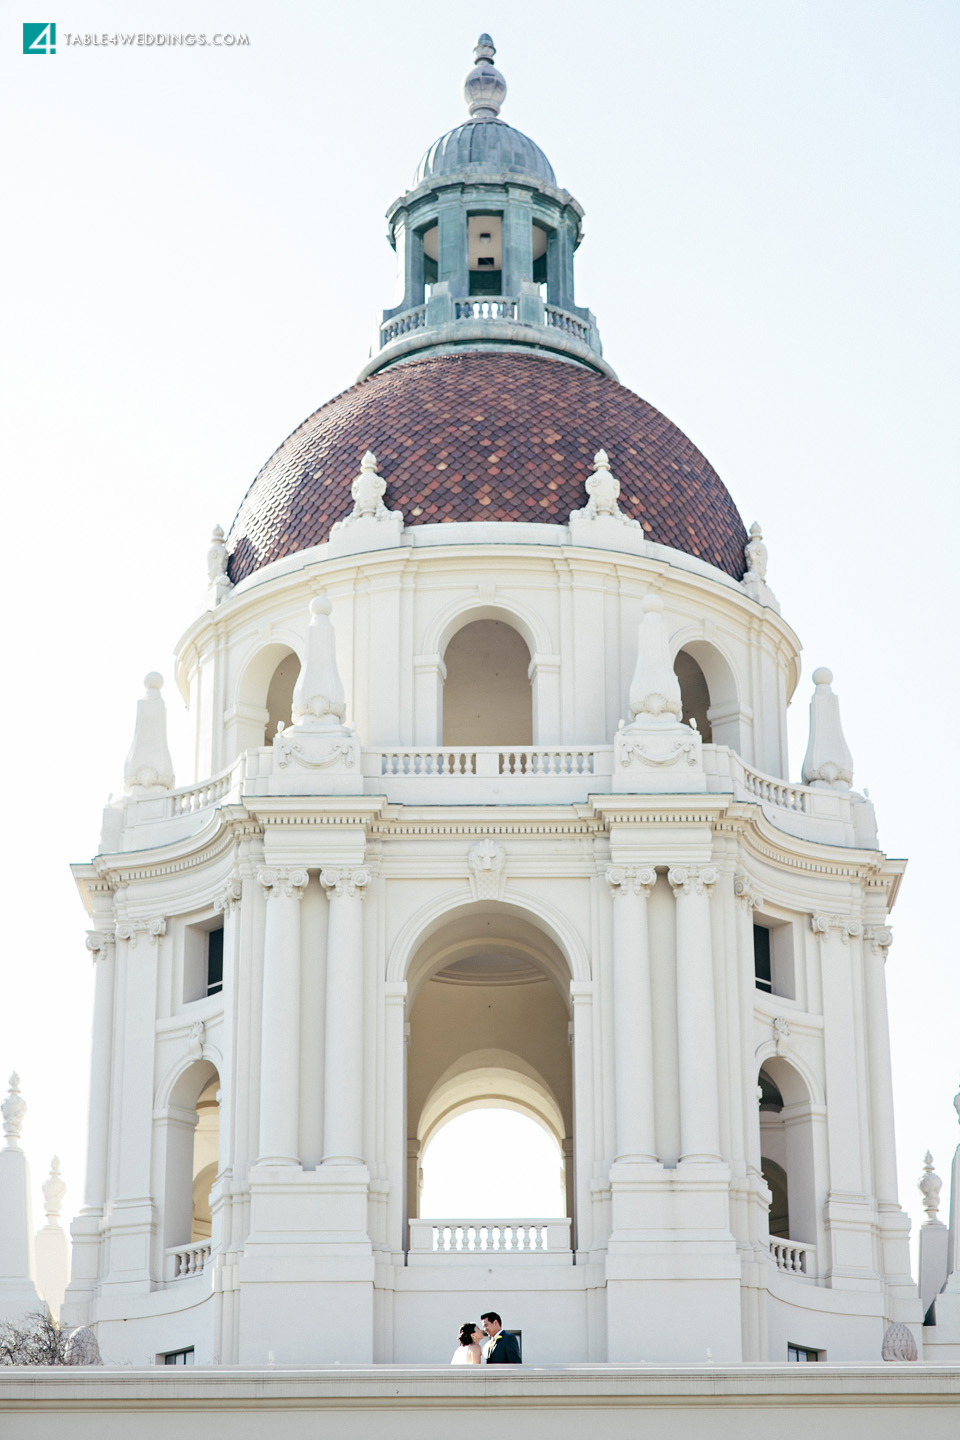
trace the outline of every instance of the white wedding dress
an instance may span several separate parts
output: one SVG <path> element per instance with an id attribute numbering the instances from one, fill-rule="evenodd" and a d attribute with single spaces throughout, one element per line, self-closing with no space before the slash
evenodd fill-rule
<path id="1" fill-rule="evenodd" d="M 470 1346 L 458 1346 L 456 1351 L 450 1363 L 454 1365 L 465 1365 L 474 1363 L 470 1355 Z"/>

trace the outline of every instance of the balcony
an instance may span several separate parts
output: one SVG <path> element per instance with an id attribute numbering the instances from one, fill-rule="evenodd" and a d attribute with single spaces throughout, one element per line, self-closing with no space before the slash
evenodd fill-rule
<path id="1" fill-rule="evenodd" d="M 468 1219 L 416 1219 L 409 1222 L 409 1242 L 408 1265 L 433 1265 L 461 1261 L 489 1266 L 491 1262 L 527 1263 L 536 1262 L 554 1265 L 573 1265 L 570 1218 L 523 1218 L 498 1220 Z"/>
<path id="2" fill-rule="evenodd" d="M 777 1238 L 771 1238 L 769 1244 L 770 1255 L 778 1271 L 786 1274 L 815 1279 L 817 1274 L 816 1246 Z"/>
<path id="3" fill-rule="evenodd" d="M 550 350 L 587 363 L 593 368 L 616 379 L 614 372 L 602 357 L 602 348 L 596 323 L 591 313 L 578 314 L 543 300 L 539 285 L 529 282 L 517 296 L 452 296 L 446 283 L 434 285 L 427 301 L 397 313 L 386 311 L 374 338 L 370 359 L 359 376 L 363 379 L 396 360 L 418 352 L 489 341 Z"/>
<path id="4" fill-rule="evenodd" d="M 211 1255 L 211 1241 L 199 1241 L 186 1246 L 168 1248 L 165 1253 L 163 1278 L 167 1283 L 199 1275 L 209 1263 Z"/>
<path id="5" fill-rule="evenodd" d="M 602 744 L 593 746 L 362 747 L 356 771 L 350 771 L 350 794 L 384 795 L 390 802 L 411 805 L 571 805 L 613 791 L 614 746 Z M 323 795 L 330 792 L 324 769 L 305 769 L 296 773 L 288 756 L 284 771 L 273 746 L 249 750 L 223 772 L 199 784 L 137 798 L 134 794 L 106 809 L 102 852 L 140 849 L 176 842 L 202 830 L 218 807 L 273 794 Z M 830 845 L 876 847 L 872 806 L 856 793 L 795 784 L 754 770 L 727 746 L 703 745 L 704 791 L 759 806 L 770 825 L 798 838 Z"/>

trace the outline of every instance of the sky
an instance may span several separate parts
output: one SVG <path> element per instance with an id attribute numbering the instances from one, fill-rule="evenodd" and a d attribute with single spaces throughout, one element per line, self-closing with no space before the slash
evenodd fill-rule
<path id="1" fill-rule="evenodd" d="M 960 989 L 953 922 L 956 779 L 951 726 L 959 715 L 956 636 L 958 233 L 959 10 L 946 0 L 655 0 L 525 3 L 275 4 L 85 0 L 56 7 L 57 55 L 22 55 L 20 10 L 0 19 L 4 310 L 2 350 L 3 566 L 8 903 L 0 992 L 0 1077 L 16 1067 L 29 1108 L 24 1134 L 37 1188 L 55 1150 L 68 1183 L 65 1218 L 81 1205 L 93 974 L 83 941 L 86 921 L 67 865 L 96 851 L 100 806 L 119 788 L 144 673 L 172 674 L 172 647 L 204 601 L 206 544 L 214 522 L 227 526 L 260 465 L 309 412 L 356 379 L 379 309 L 393 303 L 396 279 L 383 216 L 429 143 L 464 116 L 459 90 L 480 27 L 493 34 L 509 89 L 503 117 L 536 139 L 586 211 L 577 300 L 592 307 L 619 379 L 668 414 L 710 458 L 749 523 L 760 520 L 771 557 L 768 578 L 805 647 L 803 676 L 791 710 L 791 778 L 800 777 L 813 668 L 833 667 L 856 778 L 877 803 L 882 847 L 911 861 L 896 909 L 888 972 L 902 1204 L 922 1219 L 916 1183 L 928 1145 L 945 1180 L 958 1132 L 952 1101 L 960 1079 Z M 160 9 L 165 33 L 248 35 L 242 47 L 70 46 L 66 34 L 155 33 Z M 187 719 L 171 678 L 166 688 L 178 782 L 190 782 Z"/>

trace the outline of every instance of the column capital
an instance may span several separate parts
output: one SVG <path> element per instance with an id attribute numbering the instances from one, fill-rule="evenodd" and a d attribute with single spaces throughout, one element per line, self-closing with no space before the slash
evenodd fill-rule
<path id="1" fill-rule="evenodd" d="M 605 878 L 614 899 L 621 898 L 630 895 L 647 897 L 657 880 L 656 871 L 651 867 L 609 866 L 605 872 Z"/>
<path id="2" fill-rule="evenodd" d="M 87 949 L 90 953 L 94 964 L 103 960 L 109 959 L 115 949 L 116 937 L 112 931 L 95 930 L 87 933 L 85 944 Z"/>
<path id="3" fill-rule="evenodd" d="M 887 926 L 870 926 L 863 929 L 864 939 L 869 943 L 872 953 L 876 955 L 881 954 L 886 958 L 886 953 L 893 941 L 893 933 L 891 928 Z"/>
<path id="4" fill-rule="evenodd" d="M 371 878 L 370 870 L 363 868 L 354 869 L 329 867 L 321 870 L 319 878 L 322 887 L 328 892 L 328 896 L 331 900 L 345 897 L 363 899 L 366 887 L 369 883 Z"/>
<path id="5" fill-rule="evenodd" d="M 820 912 L 811 915 L 811 928 L 819 940 L 823 941 L 827 939 L 834 930 L 838 931 L 841 939 L 844 944 L 848 943 L 850 939 L 860 936 L 863 932 L 862 922 L 856 918 Z"/>
<path id="6" fill-rule="evenodd" d="M 227 882 L 225 888 L 215 897 L 214 908 L 226 915 L 230 915 L 239 904 L 242 897 L 242 882 L 239 876 L 233 876 Z"/>
<path id="7" fill-rule="evenodd" d="M 288 870 L 284 869 L 264 868 L 258 872 L 258 881 L 263 888 L 267 899 L 282 895 L 299 901 L 308 882 L 309 876 L 306 870 L 298 868 Z"/>
<path id="8" fill-rule="evenodd" d="M 713 866 L 701 867 L 671 867 L 667 875 L 668 882 L 673 890 L 676 899 L 681 895 L 688 896 L 693 894 L 702 895 L 719 880 L 719 871 Z"/>
<path id="9" fill-rule="evenodd" d="M 116 940 L 127 941 L 130 949 L 136 948 L 140 935 L 146 935 L 154 945 L 166 934 L 166 919 L 162 917 L 156 917 L 151 919 L 143 918 L 121 921 L 116 925 Z"/>
<path id="10" fill-rule="evenodd" d="M 745 910 L 763 909 L 764 899 L 754 888 L 754 882 L 743 872 L 738 872 L 734 878 L 734 894 Z"/>

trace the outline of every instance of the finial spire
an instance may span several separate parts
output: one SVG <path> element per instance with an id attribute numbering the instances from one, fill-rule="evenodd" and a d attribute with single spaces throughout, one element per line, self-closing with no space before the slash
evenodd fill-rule
<path id="1" fill-rule="evenodd" d="M 164 678 L 157 672 L 149 672 L 144 679 L 145 696 L 138 702 L 134 738 L 124 766 L 124 783 L 126 791 L 143 790 L 172 789 L 174 785 L 173 765 L 166 739 L 166 709 L 161 693 Z"/>
<path id="2" fill-rule="evenodd" d="M 849 789 L 853 778 L 853 760 L 841 727 L 838 698 L 831 688 L 834 674 L 825 666 L 814 671 L 812 678 L 816 688 L 811 701 L 809 741 L 802 768 L 802 783 L 821 787 L 843 790 Z"/>
<path id="3" fill-rule="evenodd" d="M 474 50 L 475 67 L 466 76 L 463 83 L 463 94 L 472 120 L 479 121 L 496 120 L 507 93 L 506 80 L 492 64 L 496 51 L 490 34 L 482 33 Z"/>
<path id="4" fill-rule="evenodd" d="M 7 1149 L 19 1149 L 18 1143 L 27 1106 L 20 1093 L 20 1079 L 15 1071 L 9 1078 L 9 1093 L 0 1107 L 2 1113 L 4 1134 L 7 1139 Z"/>
<path id="5" fill-rule="evenodd" d="M 60 1171 L 60 1162 L 59 1157 L 55 1156 L 51 1159 L 50 1172 L 41 1188 L 44 1198 L 44 1206 L 48 1225 L 53 1226 L 58 1224 L 63 1202 L 67 1188 Z"/>
<path id="6" fill-rule="evenodd" d="M 936 1222 L 942 1184 L 941 1178 L 934 1173 L 934 1165 L 932 1153 L 928 1150 L 924 1157 L 924 1166 L 923 1173 L 917 1184 L 923 1198 L 923 1203 L 927 1218 L 926 1224 Z"/>

